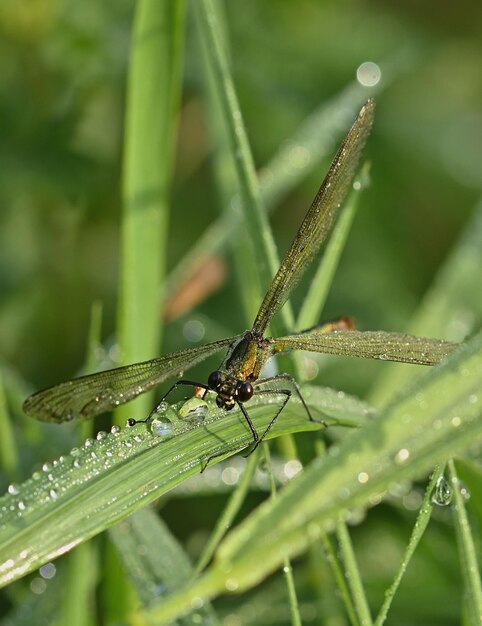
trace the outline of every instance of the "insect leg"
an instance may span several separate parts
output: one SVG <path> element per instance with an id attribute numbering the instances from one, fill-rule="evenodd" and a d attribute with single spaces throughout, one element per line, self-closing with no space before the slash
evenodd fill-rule
<path id="1" fill-rule="evenodd" d="M 186 386 L 191 386 L 197 388 L 201 388 L 206 391 L 210 390 L 208 386 L 202 383 L 186 380 L 182 379 L 173 384 L 151 411 L 145 419 L 141 420 L 136 420 L 131 417 L 128 421 L 128 425 L 132 426 L 139 423 L 147 423 L 152 417 L 158 411 L 162 404 L 171 393 L 181 385 Z"/>
<path id="2" fill-rule="evenodd" d="M 258 433 L 247 411 L 242 403 L 238 401 L 237 404 L 241 411 L 250 429 L 253 436 L 253 440 L 254 448 L 245 456 L 249 456 L 257 447 L 264 436 L 260 438 Z M 210 456 L 207 458 L 202 466 L 201 473 L 203 472 L 211 461 L 216 458 L 230 453 L 239 451 L 245 448 L 247 445 L 242 445 Z"/>
<path id="3" fill-rule="evenodd" d="M 285 389 L 278 389 L 276 390 L 268 389 L 266 390 L 261 390 L 255 391 L 256 395 L 261 395 L 277 393 L 285 395 L 285 398 L 282 404 L 274 416 L 269 423 L 266 429 L 258 440 L 254 442 L 254 447 L 249 451 L 248 455 L 252 453 L 259 445 L 262 442 L 269 431 L 288 402 L 292 395 L 291 390 Z"/>
<path id="4" fill-rule="evenodd" d="M 305 409 L 310 421 L 319 422 L 319 420 L 316 420 L 312 415 L 307 404 L 304 399 L 299 386 L 295 379 L 289 374 L 280 374 L 267 378 L 259 379 L 253 383 L 253 386 L 258 386 L 265 383 L 279 380 L 283 380 L 289 382 L 292 386 L 294 390 L 299 398 Z M 282 392 L 279 390 L 271 390 L 276 391 Z M 326 425 L 322 420 L 322 422 L 326 427 Z"/>

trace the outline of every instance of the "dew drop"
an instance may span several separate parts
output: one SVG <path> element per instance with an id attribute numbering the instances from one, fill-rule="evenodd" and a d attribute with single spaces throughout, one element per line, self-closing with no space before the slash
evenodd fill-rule
<path id="1" fill-rule="evenodd" d="M 363 62 L 358 68 L 356 73 L 358 82 L 365 87 L 372 87 L 378 84 L 381 78 L 381 69 L 376 63 L 372 62 Z"/>
<path id="2" fill-rule="evenodd" d="M 118 434 L 122 431 L 121 430 L 120 426 L 116 425 L 113 425 L 110 432 L 114 435 L 120 435 Z"/>
<path id="3" fill-rule="evenodd" d="M 395 457 L 395 462 L 398 464 L 404 463 L 409 457 L 410 453 L 408 449 L 402 448 L 397 453 Z"/>
<path id="4" fill-rule="evenodd" d="M 153 435 L 160 437 L 164 437 L 173 433 L 173 424 L 167 418 L 163 417 L 156 417 L 151 421 L 150 425 L 150 429 Z"/>
<path id="5" fill-rule="evenodd" d="M 19 488 L 17 484 L 13 483 L 11 483 L 8 487 L 7 492 L 12 495 L 17 495 L 19 492 Z"/>
<path id="6" fill-rule="evenodd" d="M 182 404 L 178 411 L 179 418 L 186 419 L 202 421 L 208 412 L 208 407 L 207 402 L 200 398 L 193 397 L 188 400 Z"/>
<path id="7" fill-rule="evenodd" d="M 107 434 L 105 431 L 99 431 L 96 436 L 96 438 L 99 442 L 100 441 L 106 438 Z"/>
<path id="8" fill-rule="evenodd" d="M 432 503 L 441 506 L 446 506 L 450 504 L 452 500 L 453 494 L 453 490 L 451 486 L 443 476 L 440 476 L 437 481 L 432 495 Z"/>

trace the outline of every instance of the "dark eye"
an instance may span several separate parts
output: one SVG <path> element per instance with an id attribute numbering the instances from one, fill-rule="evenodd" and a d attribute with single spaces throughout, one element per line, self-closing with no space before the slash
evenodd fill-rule
<path id="1" fill-rule="evenodd" d="M 237 388 L 237 397 L 239 401 L 244 402 L 248 401 L 253 396 L 254 390 L 252 386 L 249 382 L 244 381 L 238 383 Z"/>
<path id="2" fill-rule="evenodd" d="M 222 376 L 220 371 L 213 371 L 209 376 L 208 380 L 208 384 L 209 388 L 213 390 L 217 390 L 221 384 L 222 382 Z"/>

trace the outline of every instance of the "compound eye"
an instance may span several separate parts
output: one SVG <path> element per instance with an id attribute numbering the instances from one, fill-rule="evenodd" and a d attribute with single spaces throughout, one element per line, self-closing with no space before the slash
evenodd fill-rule
<path id="1" fill-rule="evenodd" d="M 237 389 L 237 397 L 240 402 L 245 402 L 252 398 L 254 391 L 253 387 L 252 387 L 251 383 L 247 382 L 248 381 L 238 382 Z"/>
<path id="2" fill-rule="evenodd" d="M 213 390 L 217 390 L 220 386 L 222 382 L 222 375 L 220 371 L 213 371 L 209 376 L 208 380 L 208 384 L 209 388 Z"/>

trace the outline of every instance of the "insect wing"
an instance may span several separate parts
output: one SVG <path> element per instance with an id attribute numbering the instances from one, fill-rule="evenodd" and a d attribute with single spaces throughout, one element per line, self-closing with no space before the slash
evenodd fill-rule
<path id="1" fill-rule="evenodd" d="M 434 365 L 457 348 L 459 344 L 428 338 L 418 337 L 407 334 L 378 331 L 368 331 L 364 332 L 351 330 L 326 333 L 314 332 L 301 333 L 273 340 L 271 348 L 273 354 L 286 350 L 303 350 L 327 354 L 351 356 L 426 365 Z"/>
<path id="2" fill-rule="evenodd" d="M 25 413 L 39 420 L 54 422 L 62 422 L 80 418 L 90 418 L 114 408 L 131 400 L 156 386 L 167 379 L 178 374 L 237 341 L 239 337 L 232 337 L 175 353 L 168 354 L 148 361 L 137 363 L 84 376 L 64 382 L 36 393 L 26 399 L 23 406 Z"/>
<path id="3" fill-rule="evenodd" d="M 274 315 L 284 304 L 328 234 L 348 192 L 373 123 L 375 103 L 371 98 L 365 103 L 339 149 L 321 186 L 270 286 L 259 309 L 252 330 L 263 335 Z"/>

